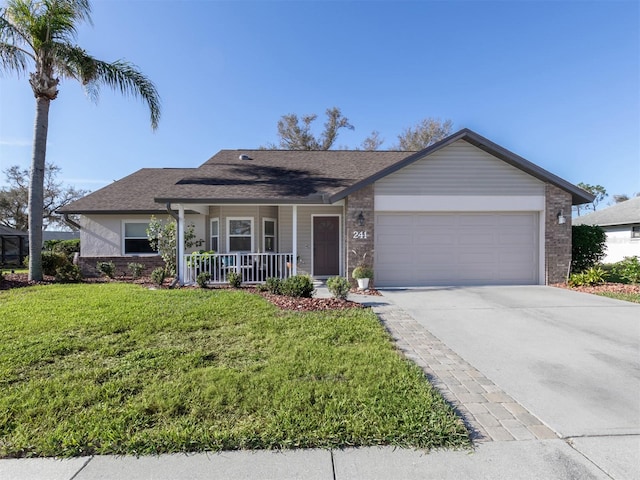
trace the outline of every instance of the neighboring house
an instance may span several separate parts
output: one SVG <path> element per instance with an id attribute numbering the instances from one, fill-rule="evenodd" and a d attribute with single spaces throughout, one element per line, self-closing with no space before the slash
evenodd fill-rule
<path id="1" fill-rule="evenodd" d="M 4 226 L 0 226 L 0 265 L 7 266 L 21 266 L 24 259 L 28 254 L 28 234 L 29 233 Z"/>
<path id="2" fill-rule="evenodd" d="M 55 231 L 43 230 L 43 242 L 45 241 L 58 240 L 62 241 L 78 239 L 80 238 L 79 232 L 75 231 Z"/>
<path id="3" fill-rule="evenodd" d="M 223 281 L 230 270 L 241 272 L 244 281 L 261 281 L 268 276 L 307 273 L 317 278 L 349 274 L 361 262 L 373 264 L 376 286 L 543 284 L 564 281 L 571 259 L 571 206 L 592 201 L 593 197 L 586 192 L 466 128 L 419 152 L 381 151 L 318 151 L 222 150 L 198 168 L 142 169 L 61 209 L 59 213 L 80 215 L 82 253 L 81 262 L 86 268 L 94 266 L 98 260 L 112 260 L 124 269 L 129 261 L 158 263 L 145 237 L 150 215 L 178 219 L 179 239 L 186 225 L 194 225 L 196 238 L 205 243 L 189 250 L 179 241 L 179 275 L 182 281 L 192 282 L 198 271 L 209 268 L 215 281 Z M 218 254 L 210 264 L 189 253 L 198 249 L 215 250 Z"/>
<path id="4" fill-rule="evenodd" d="M 640 196 L 628 200 L 598 211 L 593 212 L 573 219 L 573 225 L 598 225 L 606 231 L 606 254 L 602 262 L 609 263 L 615 263 L 628 256 L 640 256 Z"/>

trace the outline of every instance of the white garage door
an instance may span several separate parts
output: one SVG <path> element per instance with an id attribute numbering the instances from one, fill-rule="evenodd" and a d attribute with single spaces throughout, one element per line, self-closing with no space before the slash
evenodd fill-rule
<path id="1" fill-rule="evenodd" d="M 376 215 L 375 236 L 375 282 L 377 286 L 473 285 L 538 284 L 538 259 L 539 229 L 537 212 L 497 213 L 456 213 L 432 214 L 412 213 L 382 213 Z"/>

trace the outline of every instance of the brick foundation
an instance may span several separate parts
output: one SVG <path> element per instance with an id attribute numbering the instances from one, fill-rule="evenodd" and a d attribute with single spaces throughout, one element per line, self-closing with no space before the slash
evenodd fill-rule
<path id="1" fill-rule="evenodd" d="M 571 262 L 572 254 L 572 239 L 571 216 L 572 201 L 571 194 L 551 184 L 546 184 L 545 201 L 545 284 L 552 284 L 565 282 Z M 566 220 L 564 224 L 558 224 L 558 214 L 562 211 Z"/>
<path id="2" fill-rule="evenodd" d="M 102 257 L 84 257 L 80 256 L 78 263 L 84 277 L 97 277 L 101 275 L 96 266 L 98 262 L 113 262 L 116 268 L 115 277 L 130 276 L 131 272 L 128 267 L 129 263 L 139 263 L 144 265 L 143 276 L 148 276 L 156 267 L 164 267 L 164 262 L 160 256 L 152 256 Z"/>

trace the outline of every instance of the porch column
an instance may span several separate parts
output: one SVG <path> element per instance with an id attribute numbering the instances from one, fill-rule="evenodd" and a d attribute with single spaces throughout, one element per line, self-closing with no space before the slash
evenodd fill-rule
<path id="1" fill-rule="evenodd" d="M 185 247 L 184 243 L 185 217 L 184 207 L 182 205 L 178 205 L 177 237 L 178 241 L 177 250 L 176 267 L 178 278 L 179 283 L 183 285 L 185 277 L 184 262 Z"/>
<path id="2" fill-rule="evenodd" d="M 293 234 L 292 243 L 292 256 L 293 254 L 292 263 L 292 275 L 297 275 L 297 250 L 298 252 L 297 245 L 297 205 L 293 205 L 292 210 L 292 236 Z"/>

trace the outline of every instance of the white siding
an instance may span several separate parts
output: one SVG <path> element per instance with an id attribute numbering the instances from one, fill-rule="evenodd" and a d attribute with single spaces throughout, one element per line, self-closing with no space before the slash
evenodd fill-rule
<path id="1" fill-rule="evenodd" d="M 621 226 L 603 227 L 606 233 L 606 242 L 607 248 L 605 252 L 606 254 L 603 260 L 606 263 L 614 263 L 619 261 L 628 256 L 636 256 L 640 257 L 640 238 L 631 238 L 631 225 Z"/>
<path id="2" fill-rule="evenodd" d="M 490 195 L 495 196 L 510 195 L 544 196 L 544 184 L 537 179 L 472 145 L 462 140 L 460 140 L 376 182 L 375 195 L 429 195 L 440 196 L 451 195 Z"/>

